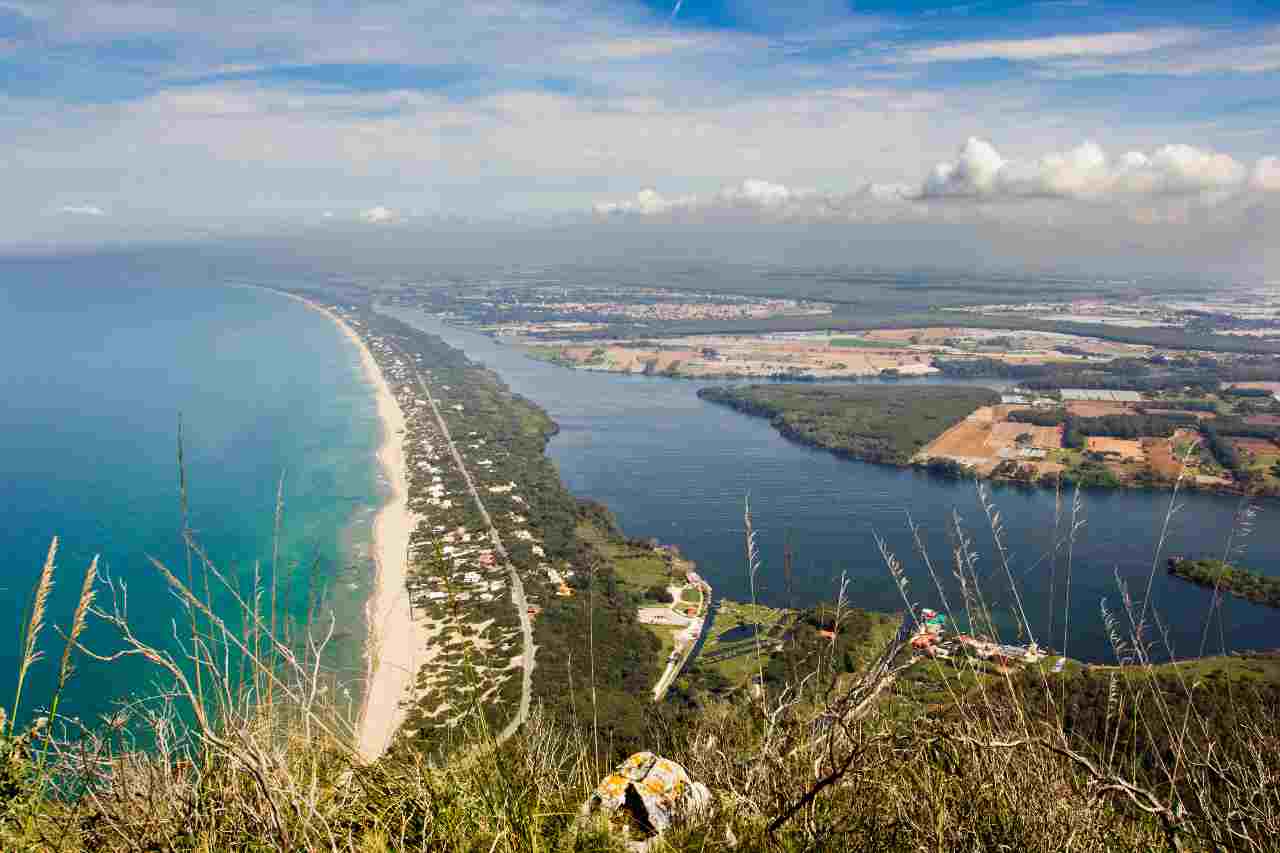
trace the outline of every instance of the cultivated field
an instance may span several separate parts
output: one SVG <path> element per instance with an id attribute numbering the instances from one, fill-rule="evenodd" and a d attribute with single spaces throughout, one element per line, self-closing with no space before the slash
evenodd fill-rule
<path id="1" fill-rule="evenodd" d="M 1097 401 L 1069 401 L 1066 409 L 1073 415 L 1080 417 L 1098 417 L 1112 415 L 1123 415 L 1134 414 L 1134 404 Z"/>
<path id="2" fill-rule="evenodd" d="M 1087 438 L 1087 449 L 1094 452 L 1110 454 L 1115 454 L 1121 461 L 1143 462 L 1146 458 L 1143 441 L 1135 439 L 1124 439 L 1092 436 Z"/>
<path id="3" fill-rule="evenodd" d="M 1232 444 L 1239 450 L 1246 451 L 1256 456 L 1267 456 L 1280 454 L 1280 446 L 1270 439 L 1260 438 L 1240 437 L 1231 439 Z"/>
<path id="4" fill-rule="evenodd" d="M 1148 463 L 1156 474 L 1163 478 L 1172 480 L 1177 477 L 1182 467 L 1181 461 L 1175 456 L 1172 441 L 1167 438 L 1149 438 L 1143 440 L 1144 449 Z"/>
<path id="5" fill-rule="evenodd" d="M 1056 463 L 1020 459 L 1017 439 L 1020 435 L 1029 434 L 1032 439 L 1025 446 L 1050 451 L 1062 448 L 1062 431 L 1060 427 L 1042 427 L 1003 420 L 1010 412 L 1021 407 L 1001 406 L 981 407 L 962 422 L 950 428 L 917 455 L 921 458 L 947 458 L 966 465 L 974 466 L 980 474 L 987 475 L 1003 461 L 1014 460 L 1034 468 L 1038 474 L 1060 471 L 1062 466 Z"/>

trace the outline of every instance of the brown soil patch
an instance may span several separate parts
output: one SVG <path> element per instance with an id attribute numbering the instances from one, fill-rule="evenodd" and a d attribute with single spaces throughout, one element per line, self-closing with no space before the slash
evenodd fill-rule
<path id="1" fill-rule="evenodd" d="M 1268 381 L 1245 381 L 1232 383 L 1231 387 L 1240 388 L 1248 388 L 1269 390 L 1273 393 L 1280 393 L 1280 382 Z"/>
<path id="2" fill-rule="evenodd" d="M 1081 417 L 1097 417 L 1111 415 L 1125 415 L 1134 413 L 1134 405 L 1130 404 L 1099 401 L 1072 401 L 1067 403 L 1067 409 L 1071 414 Z"/>
<path id="3" fill-rule="evenodd" d="M 992 455 L 987 443 L 992 429 L 989 406 L 979 409 L 967 419 L 950 428 L 931 443 L 924 451 L 925 456 L 937 456 L 957 458 L 986 458 Z"/>
<path id="4" fill-rule="evenodd" d="M 870 340 L 893 341 L 907 341 L 914 337 L 922 343 L 937 343 L 948 337 L 965 336 L 982 331 L 963 327 L 934 327 L 930 328 L 904 329 L 886 329 L 872 330 L 864 333 L 863 337 Z"/>
<path id="5" fill-rule="evenodd" d="M 1272 455 L 1280 452 L 1280 447 L 1274 441 L 1262 438 L 1243 437 L 1230 439 L 1232 443 L 1237 449 L 1247 451 L 1255 455 Z"/>
<path id="6" fill-rule="evenodd" d="M 1143 441 L 1147 459 L 1151 467 L 1157 475 L 1169 479 L 1175 479 L 1181 471 L 1181 464 L 1174 454 L 1171 440 L 1167 438 L 1151 438 Z"/>
<path id="7" fill-rule="evenodd" d="M 1193 416 L 1202 421 L 1204 420 L 1216 418 L 1217 414 L 1214 412 L 1209 412 L 1185 410 L 1173 409 L 1158 409 L 1145 407 L 1145 411 L 1149 414 L 1155 416 Z"/>
<path id="8" fill-rule="evenodd" d="M 1123 460 L 1131 460 L 1140 462 L 1146 460 L 1142 441 L 1138 440 L 1122 439 L 1106 437 L 1088 437 L 1087 442 L 1088 450 L 1096 452 L 1117 454 Z"/>
<path id="9" fill-rule="evenodd" d="M 1061 427 L 1045 427 L 1013 422 L 994 423 L 991 430 L 990 444 L 1015 445 L 1017 436 L 1029 433 L 1032 437 L 1030 446 L 1048 449 L 1061 449 Z"/>

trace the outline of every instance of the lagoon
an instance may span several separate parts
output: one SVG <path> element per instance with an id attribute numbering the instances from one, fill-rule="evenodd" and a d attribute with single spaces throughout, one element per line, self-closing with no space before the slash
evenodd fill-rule
<path id="1" fill-rule="evenodd" d="M 932 608 L 959 604 L 959 593 L 951 579 L 952 521 L 956 515 L 975 545 L 990 605 L 1012 641 L 1015 603 L 974 485 L 847 459 L 785 440 L 767 423 L 697 399 L 697 389 L 715 383 L 575 371 L 526 358 L 518 349 L 411 309 L 382 306 L 381 310 L 437 335 L 498 372 L 513 389 L 546 409 L 561 427 L 547 449 L 572 493 L 602 501 L 615 512 L 626 534 L 678 545 L 722 596 L 740 600 L 749 598 L 743 539 L 743 504 L 749 494 L 762 560 L 760 600 L 772 606 L 801 606 L 835 597 L 843 573 L 851 603 L 870 609 L 902 609 L 903 602 L 881 558 L 876 536 L 905 564 L 911 601 Z M 1067 548 L 1061 547 L 1055 572 L 1050 557 L 1056 516 L 1063 534 L 1070 525 L 1071 494 L 1063 496 L 1060 510 L 1051 490 L 995 485 L 991 497 L 1001 513 L 1010 566 L 1035 640 L 1071 655 L 1097 661 L 1114 660 L 1101 615 L 1103 603 L 1124 621 L 1121 582 L 1138 601 L 1152 582 L 1147 632 L 1157 656 L 1192 656 L 1201 650 L 1210 594 L 1165 574 L 1164 555 L 1222 555 L 1240 503 L 1229 496 L 1180 494 L 1163 550 L 1156 549 L 1170 501 L 1170 492 L 1082 491 L 1079 531 L 1071 553 L 1070 597 L 1066 592 Z M 1204 645 L 1208 652 L 1280 647 L 1280 617 L 1260 606 L 1228 598 Z M 1233 541 L 1246 564 L 1270 574 L 1280 574 L 1280 501 L 1263 501 L 1250 533 Z M 916 523 L 943 586 L 939 592 L 914 547 L 907 518 Z M 789 540 L 795 556 L 790 589 L 782 572 L 784 542 Z"/>

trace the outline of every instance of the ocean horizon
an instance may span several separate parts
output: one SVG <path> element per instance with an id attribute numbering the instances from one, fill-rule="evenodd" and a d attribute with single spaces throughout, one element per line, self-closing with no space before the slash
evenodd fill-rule
<path id="1" fill-rule="evenodd" d="M 0 264 L 0 321 L 9 332 L 0 341 L 3 361 L 0 467 L 5 476 L 0 547 L 6 558 L 0 636 L 0 684 L 14 684 L 24 614 L 52 536 L 60 537 L 55 584 L 40 645 L 46 654 L 29 675 L 19 716 L 35 716 L 49 702 L 63 645 L 53 626 L 68 626 L 86 566 L 99 553 L 101 573 L 127 589 L 129 619 L 139 637 L 173 650 L 175 629 L 185 617 L 150 560 L 156 559 L 185 577 L 177 454 L 179 418 L 182 423 L 191 528 L 210 558 L 242 587 L 271 570 L 276 490 L 284 482 L 279 569 L 281 592 L 291 591 L 285 607 L 295 621 L 304 619 L 308 610 L 307 578 L 315 572 L 324 592 L 322 615 L 337 620 L 328 660 L 356 696 L 363 673 L 364 608 L 374 577 L 369 547 L 373 517 L 387 493 L 375 454 L 382 434 L 371 387 L 361 367 L 358 351 L 326 317 L 278 293 L 135 269 L 119 269 L 84 259 L 24 259 Z M 155 694 L 159 673 L 138 661 L 101 665 L 81 655 L 59 712 L 92 723 L 119 703 Z M 110 630 L 92 623 L 84 641 L 97 652 L 112 652 L 121 646 Z M 97 605 L 110 609 L 111 597 L 100 586 Z"/>

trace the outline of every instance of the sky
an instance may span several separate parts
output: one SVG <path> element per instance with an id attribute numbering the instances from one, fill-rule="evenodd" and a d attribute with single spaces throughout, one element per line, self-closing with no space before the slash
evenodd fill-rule
<path id="1" fill-rule="evenodd" d="M 694 243 L 710 233 L 731 253 L 735 229 L 753 243 L 818 227 L 859 247 L 890 233 L 940 264 L 952 253 L 1010 263 L 1117 262 L 1229 269 L 1280 279 L 1280 3 L 1114 3 L 1101 0 L 972 3 L 724 0 L 371 2 L 164 3 L 147 0 L 0 0 L 0 245 L 21 246 L 280 235 L 310 239 L 407 240 L 416 232 L 446 228 L 576 228 L 587 239 L 630 245 L 650 230 Z"/>

